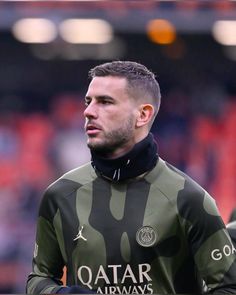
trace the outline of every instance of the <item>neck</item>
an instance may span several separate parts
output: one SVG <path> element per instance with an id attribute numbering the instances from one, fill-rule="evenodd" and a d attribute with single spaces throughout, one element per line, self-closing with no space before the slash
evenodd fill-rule
<path id="1" fill-rule="evenodd" d="M 147 137 L 148 133 L 141 136 L 139 136 L 139 137 L 132 140 L 128 143 L 125 145 L 121 147 L 111 151 L 107 151 L 104 153 L 99 153 L 100 156 L 106 159 L 115 159 L 123 156 L 131 151 L 137 143 L 141 142 L 143 139 Z M 96 154 L 96 151 L 95 152 Z"/>
<path id="2" fill-rule="evenodd" d="M 113 158 L 106 157 L 91 150 L 92 158 L 92 164 L 97 173 L 104 177 L 116 182 L 119 181 L 126 180 L 130 178 L 135 178 L 139 176 L 144 174 L 149 171 L 155 166 L 158 159 L 156 142 L 154 140 L 152 134 L 151 133 L 132 147 L 128 152 L 124 153 L 120 156 Z"/>

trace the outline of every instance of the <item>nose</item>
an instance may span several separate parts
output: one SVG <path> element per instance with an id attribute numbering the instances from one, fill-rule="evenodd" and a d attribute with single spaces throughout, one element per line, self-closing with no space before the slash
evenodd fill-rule
<path id="1" fill-rule="evenodd" d="M 96 118 L 97 116 L 97 112 L 96 107 L 94 102 L 90 102 L 84 111 L 84 116 L 87 118 Z"/>

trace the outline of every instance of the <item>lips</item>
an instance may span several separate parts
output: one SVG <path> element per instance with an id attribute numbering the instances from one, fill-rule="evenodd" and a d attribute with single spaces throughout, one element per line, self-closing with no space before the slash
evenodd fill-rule
<path id="1" fill-rule="evenodd" d="M 99 126 L 95 124 L 87 124 L 85 127 L 86 133 L 89 135 L 95 134 L 99 132 L 101 130 L 100 126 Z"/>

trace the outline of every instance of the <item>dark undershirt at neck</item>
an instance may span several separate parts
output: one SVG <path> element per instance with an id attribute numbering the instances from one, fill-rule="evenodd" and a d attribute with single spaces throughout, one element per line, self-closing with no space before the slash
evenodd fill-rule
<path id="1" fill-rule="evenodd" d="M 128 179 L 137 177 L 153 169 L 157 162 L 158 158 L 157 149 L 157 145 L 151 133 L 149 133 L 143 140 L 134 145 L 131 151 L 122 156 L 115 159 L 107 159 L 102 157 L 95 152 L 91 150 L 92 160 L 92 165 L 96 172 L 102 176 L 116 182 L 123 181 Z"/>

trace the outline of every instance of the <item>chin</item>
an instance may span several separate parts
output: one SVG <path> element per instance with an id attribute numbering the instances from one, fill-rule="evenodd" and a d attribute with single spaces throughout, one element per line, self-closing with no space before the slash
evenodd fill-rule
<path id="1" fill-rule="evenodd" d="M 97 150 L 101 150 L 105 148 L 105 145 L 102 143 L 96 140 L 88 140 L 87 142 L 87 146 L 92 150 L 96 151 Z"/>
<path id="2" fill-rule="evenodd" d="M 115 150 L 113 148 L 108 146 L 108 145 L 100 143 L 101 144 L 97 143 L 90 143 L 92 142 L 88 143 L 88 147 L 90 148 L 91 152 L 94 152 L 98 154 L 103 157 L 104 157 L 108 154 L 109 154 Z"/>

